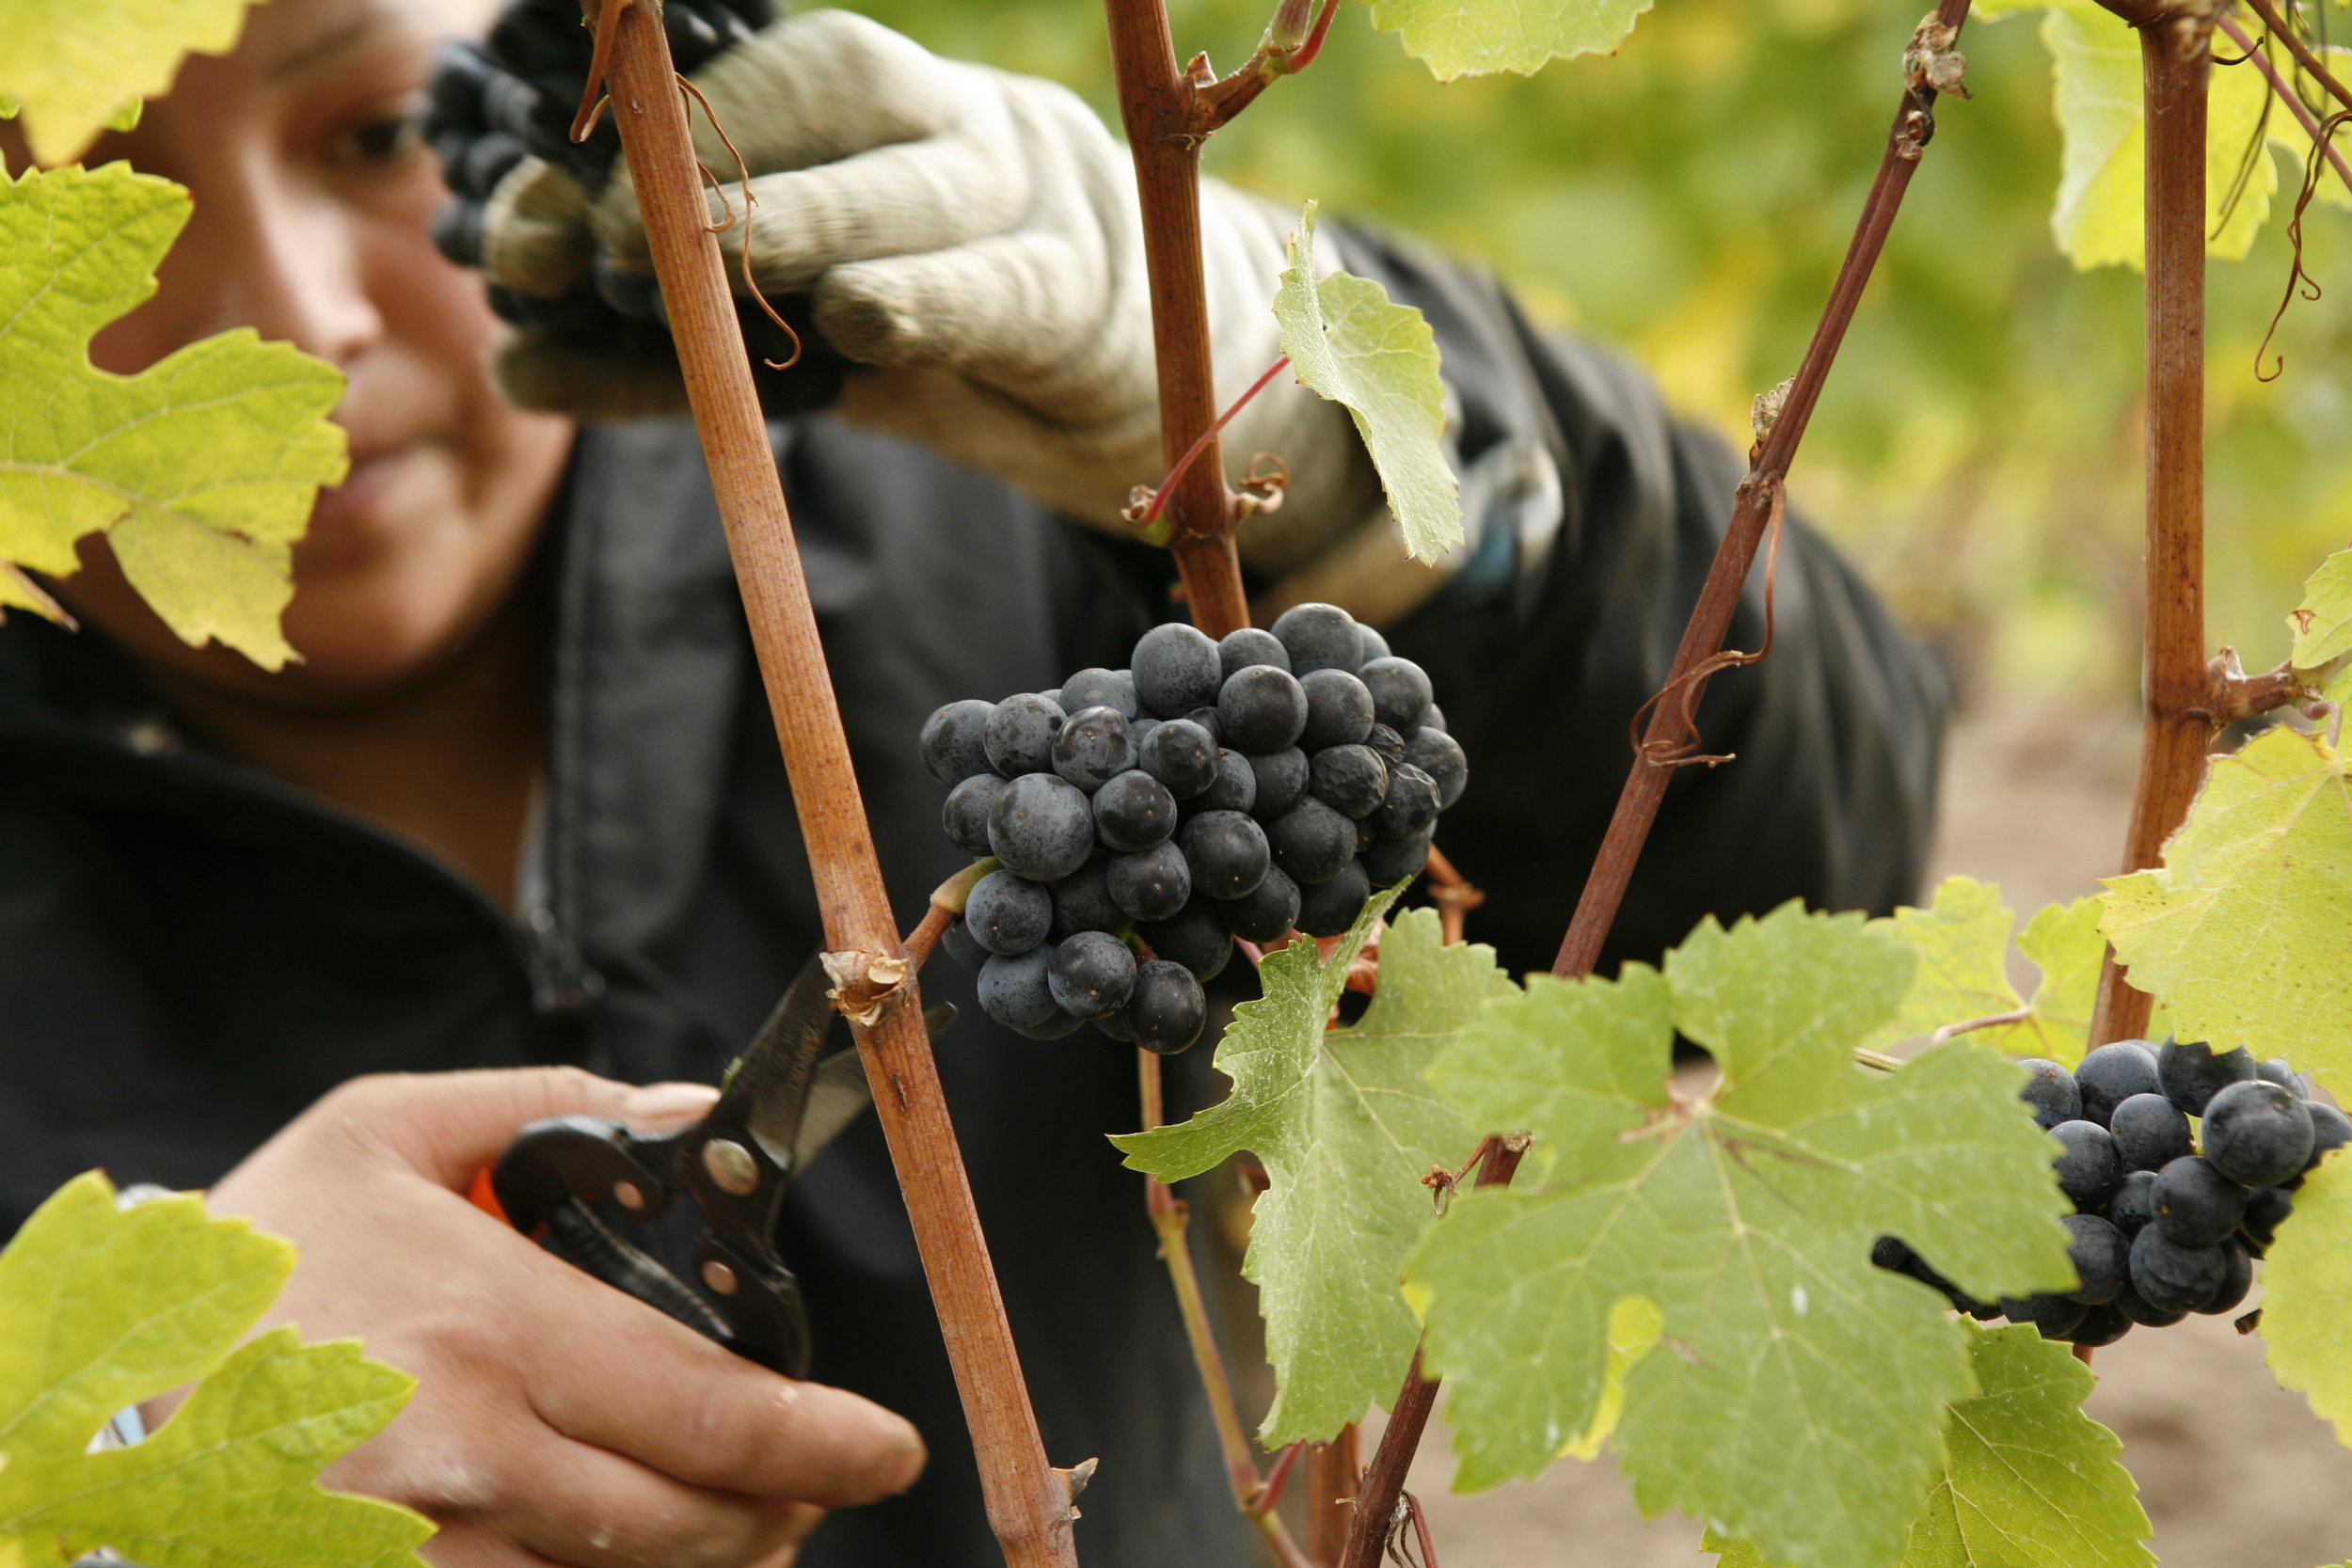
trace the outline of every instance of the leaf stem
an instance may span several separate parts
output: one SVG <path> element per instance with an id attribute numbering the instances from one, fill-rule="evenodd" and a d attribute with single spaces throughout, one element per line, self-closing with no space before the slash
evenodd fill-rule
<path id="1" fill-rule="evenodd" d="M 1357 1491 L 1354 1519 L 1341 1568 L 1376 1568 L 1387 1549 L 1406 1475 L 1434 1406 L 1439 1381 L 1423 1375 L 1422 1349 L 1418 1346 L 1373 1461 Z M 1472 1158 L 1479 1165 L 1476 1187 L 1508 1186 L 1532 1142 L 1527 1133 L 1516 1133 L 1485 1139 Z"/>
<path id="2" fill-rule="evenodd" d="M 2141 29 L 2145 136 L 2146 534 L 2142 748 L 2122 868 L 2126 874 L 2159 863 L 2165 841 L 2185 820 L 2205 769 L 2207 750 L 2217 728 L 2202 626 L 2206 153 L 2211 24 L 2183 14 Z M 2089 1041 L 2095 1046 L 2145 1033 L 2153 999 L 2130 986 L 2110 947 L 2105 955 Z"/>
<path id="3" fill-rule="evenodd" d="M 1653 746 L 1672 751 L 1681 742 L 1681 714 L 1694 714 L 1707 679 L 1701 667 L 1719 655 L 1756 553 L 1779 507 L 1783 482 L 1934 125 L 1931 110 L 1937 93 L 1916 74 L 1908 77 L 1881 165 L 1812 342 L 1751 456 L 1750 470 L 1739 488 L 1734 512 L 1661 691 L 1685 690 L 1677 702 L 1655 701 L 1643 741 L 1552 967 L 1553 974 L 1568 978 L 1588 974 L 1596 964 L 1676 768 L 1670 757 L 1652 752 Z M 1968 0 L 1941 0 L 1937 12 L 1922 24 L 1915 40 L 1935 27 L 1947 49 L 1967 16 Z"/>
<path id="4" fill-rule="evenodd" d="M 612 109 L 636 182 L 647 235 L 808 852 L 833 971 L 871 980 L 896 964 L 901 949 L 858 787 L 718 243 L 708 229 L 707 210 L 658 7 L 607 0 L 594 11 Z M 917 990 L 910 977 L 885 986 L 871 1024 L 852 1024 L 906 1202 L 971 1433 L 991 1524 L 1012 1568 L 1075 1568 L 1068 1485 L 1046 1460 L 928 1039 Z"/>
<path id="5" fill-rule="evenodd" d="M 1145 510 L 1134 526 L 1146 530 L 1157 521 L 1175 484 L 1231 420 L 1283 370 L 1291 365 L 1290 357 L 1284 354 L 1245 390 L 1186 451 L 1152 496 Z"/>

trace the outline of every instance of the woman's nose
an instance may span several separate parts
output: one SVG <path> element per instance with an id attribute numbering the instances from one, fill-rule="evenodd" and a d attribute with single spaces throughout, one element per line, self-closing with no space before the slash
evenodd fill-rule
<path id="1" fill-rule="evenodd" d="M 347 367 L 382 339 L 385 317 L 370 293 L 366 249 L 371 216 L 263 155 L 255 156 L 232 195 L 215 190 L 199 198 L 211 202 L 230 255 L 218 272 L 224 293 L 217 303 L 225 326 L 251 326 L 264 339 L 281 340 L 340 367 Z"/>

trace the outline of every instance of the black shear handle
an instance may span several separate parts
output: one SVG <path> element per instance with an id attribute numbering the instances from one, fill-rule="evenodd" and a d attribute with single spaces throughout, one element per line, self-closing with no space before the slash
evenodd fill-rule
<path id="1" fill-rule="evenodd" d="M 804 1307 L 793 1275 L 772 1260 L 752 1258 L 705 1230 L 694 1257 L 707 1298 L 612 1229 L 590 1204 L 610 1202 L 636 1218 L 652 1219 L 675 1204 L 675 1161 L 677 1136 L 643 1138 L 615 1121 L 569 1115 L 533 1122 L 520 1132 L 491 1173 L 491 1187 L 510 1224 L 578 1269 L 659 1310 L 748 1359 L 796 1379 L 805 1377 L 811 1345 Z"/>

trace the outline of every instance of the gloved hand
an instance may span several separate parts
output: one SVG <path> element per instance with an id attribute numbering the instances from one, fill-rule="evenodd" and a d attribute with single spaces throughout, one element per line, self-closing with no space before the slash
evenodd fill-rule
<path id="1" fill-rule="evenodd" d="M 752 216 L 719 236 L 737 277 L 748 238 L 754 277 L 771 297 L 804 296 L 818 333 L 853 364 L 839 392 L 844 418 L 920 439 L 1086 520 L 1115 528 L 1132 488 L 1162 478 L 1150 307 L 1130 156 L 1074 95 L 1054 84 L 944 59 L 853 13 L 818 10 L 768 25 L 725 46 L 692 74 L 751 170 Z M 560 299 L 593 283 L 610 299 L 651 269 L 632 183 L 624 163 L 596 189 L 580 182 L 578 162 L 526 157 L 499 178 L 482 214 L 480 256 L 494 283 L 535 300 Z M 1377 503 L 1376 484 L 1345 413 L 1282 376 L 1225 432 L 1229 470 L 1237 478 L 1259 450 L 1279 454 L 1292 472 L 1285 506 L 1242 534 L 1251 559 L 1279 571 L 1364 518 Z M 1203 249 L 1220 400 L 1231 400 L 1281 353 L 1270 306 L 1295 214 L 1212 182 L 1202 189 Z M 501 358 L 501 379 L 517 402 L 583 414 L 642 408 L 643 372 L 555 332 L 526 333 Z M 724 180 L 735 170 L 733 154 L 697 113 L 697 152 Z"/>

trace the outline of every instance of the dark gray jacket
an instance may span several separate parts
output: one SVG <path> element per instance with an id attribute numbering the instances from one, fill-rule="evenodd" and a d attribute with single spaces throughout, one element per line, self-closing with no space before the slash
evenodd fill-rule
<path id="1" fill-rule="evenodd" d="M 554 630 L 545 899 L 518 920 L 437 863 L 364 822 L 171 737 L 152 701 L 104 644 L 16 616 L 0 639 L 0 1235 L 69 1175 L 100 1164 L 126 1180 L 203 1186 L 324 1091 L 356 1073 L 568 1061 L 629 1081 L 713 1077 L 742 1044 L 820 936 L 802 848 L 691 430 L 656 422 L 583 434 L 538 577 Z M 1547 965 L 1626 770 L 1628 716 L 1658 684 L 1722 528 L 1740 465 L 1720 444 L 1671 423 L 1639 374 L 1606 354 L 1533 332 L 1489 282 L 1357 235 L 1348 261 L 1430 313 L 1464 405 L 1460 447 L 1484 496 L 1473 559 L 1441 594 L 1388 633 L 1397 651 L 1424 662 L 1473 772 L 1442 842 L 1490 899 L 1472 926 L 1515 969 Z M 941 1065 L 1053 1461 L 1102 1457 L 1078 1539 L 1091 1568 L 1186 1568 L 1248 1561 L 1140 1196 L 1103 1135 L 1136 1125 L 1132 1053 L 1088 1031 L 1047 1044 L 996 1031 L 971 1004 L 970 975 L 942 960 L 925 989 L 965 1006 Z M 915 760 L 917 725 L 943 700 L 1050 689 L 1078 667 L 1120 664 L 1134 637 L 1168 610 L 1165 558 L 1083 532 L 991 481 L 820 416 L 778 428 L 778 452 L 879 849 L 905 926 L 959 859 L 936 825 L 944 790 Z M 1739 762 L 1677 778 L 1616 930 L 1611 957 L 1653 956 L 1704 914 L 1760 911 L 1787 898 L 1882 911 L 1913 893 L 1928 843 L 1945 685 L 1830 551 L 1800 528 L 1784 547 L 1772 659 L 1718 679 L 1704 710 L 1708 741 Z M 881 1137 L 868 1117 L 798 1185 L 783 1245 L 810 1291 L 818 1375 L 906 1412 L 932 1447 L 931 1470 L 907 1497 L 830 1520 L 803 1554 L 805 1568 L 995 1564 L 946 1365 Z M 1751 648 L 1761 636 L 1760 572 L 1733 637 Z M 1204 1048 L 1186 1059 L 1194 1096 L 1217 1093 Z"/>

